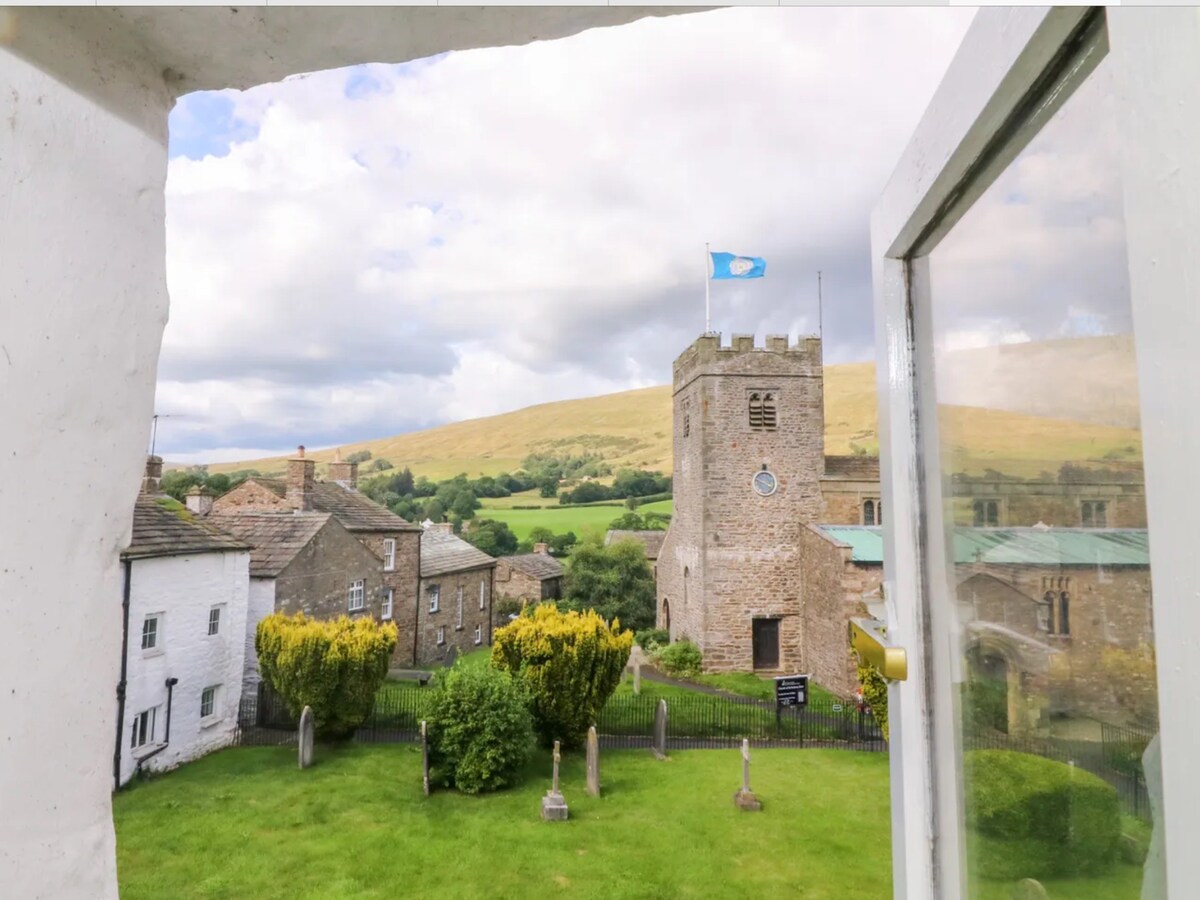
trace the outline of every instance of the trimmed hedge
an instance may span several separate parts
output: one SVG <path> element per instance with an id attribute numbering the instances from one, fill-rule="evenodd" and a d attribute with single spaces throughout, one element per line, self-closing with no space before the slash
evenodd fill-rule
<path id="1" fill-rule="evenodd" d="M 968 840 L 977 873 L 984 878 L 1003 880 L 1098 874 L 1108 871 L 1116 858 L 1121 831 L 1120 812 L 1116 790 L 1097 776 L 1073 766 L 1033 755 L 1005 750 L 977 750 L 964 754 Z"/>
<path id="2" fill-rule="evenodd" d="M 534 740 L 532 722 L 521 683 L 507 673 L 488 668 L 455 666 L 439 678 L 427 719 L 431 752 L 431 765 L 441 783 L 469 794 L 492 791 L 512 784 L 532 753 Z"/>

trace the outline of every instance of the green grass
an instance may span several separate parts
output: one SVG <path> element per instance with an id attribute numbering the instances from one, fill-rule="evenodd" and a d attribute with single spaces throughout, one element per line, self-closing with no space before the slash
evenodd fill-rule
<path id="1" fill-rule="evenodd" d="M 775 701 L 775 684 L 773 678 L 759 676 L 752 673 L 720 673 L 718 674 L 703 674 L 695 677 L 690 680 L 735 694 L 762 700 Z M 809 699 L 819 701 L 838 702 L 839 698 L 820 686 L 810 682 L 809 691 Z"/>
<path id="2" fill-rule="evenodd" d="M 581 755 L 564 757 L 561 782 L 570 807 L 570 822 L 550 825 L 538 819 L 539 798 L 549 785 L 549 760 L 539 752 L 518 788 L 475 798 L 447 791 L 424 797 L 420 785 L 420 751 L 415 745 L 321 746 L 313 769 L 298 771 L 294 748 L 228 749 L 116 794 L 113 800 L 122 900 L 185 898 L 336 900 L 340 898 L 522 898 L 541 896 L 588 898 L 731 898 L 792 896 L 815 900 L 881 900 L 891 896 L 887 756 L 879 754 L 813 750 L 755 750 L 751 780 L 764 806 L 762 813 L 740 813 L 730 801 L 742 774 L 738 751 L 679 751 L 661 763 L 643 751 L 602 751 L 603 797 L 587 797 Z M 1135 900 L 1141 869 L 1122 864 L 1106 877 L 1046 882 L 1055 900 Z M 1012 883 L 985 883 L 972 888 L 975 900 L 1009 900 Z"/>
<path id="3" fill-rule="evenodd" d="M 521 541 L 527 538 L 534 527 L 545 527 L 556 533 L 572 532 L 581 537 L 587 529 L 604 533 L 612 521 L 620 517 L 627 511 L 622 503 L 615 506 L 552 506 L 531 510 L 520 510 L 485 505 L 476 515 L 480 518 L 492 519 L 505 522 Z M 673 501 L 665 500 L 639 507 L 637 513 L 656 512 L 670 515 L 673 510 Z"/>

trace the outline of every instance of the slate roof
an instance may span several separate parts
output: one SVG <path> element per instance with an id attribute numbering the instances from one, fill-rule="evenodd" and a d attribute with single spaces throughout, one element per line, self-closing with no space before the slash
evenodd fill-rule
<path id="1" fill-rule="evenodd" d="M 426 529 L 421 536 L 420 557 L 420 574 L 422 578 L 430 577 L 451 572 L 494 566 L 497 560 L 455 535 Z"/>
<path id="2" fill-rule="evenodd" d="M 955 564 L 983 563 L 1064 566 L 1149 566 L 1148 533 L 1145 529 L 1023 528 L 963 528 L 956 529 L 954 537 Z M 882 529 L 877 526 L 817 526 L 828 536 L 851 546 L 853 562 L 880 564 L 883 559 Z"/>
<path id="3" fill-rule="evenodd" d="M 562 576 L 564 572 L 563 564 L 557 559 L 545 553 L 532 553 L 519 555 L 506 556 L 499 558 L 510 565 L 513 569 L 540 580 L 545 580 Z"/>
<path id="4" fill-rule="evenodd" d="M 420 526 L 403 519 L 361 493 L 346 488 L 335 482 L 316 481 L 313 486 L 312 504 L 315 511 L 332 514 L 349 532 L 376 532 L 385 531 L 396 532 L 420 530 Z M 250 479 L 281 497 L 286 497 L 286 480 L 256 476 Z"/>
<path id="5" fill-rule="evenodd" d="M 826 455 L 824 461 L 826 478 L 849 480 L 870 481 L 878 481 L 880 477 L 879 457 L 875 456 L 868 456 L 852 455 L 848 456 L 834 455 Z"/>
<path id="6" fill-rule="evenodd" d="M 120 555 L 125 559 L 133 559 L 213 552 L 224 552 L 250 549 L 249 545 L 223 530 L 193 518 L 185 509 L 167 509 L 154 498 L 141 495 L 135 502 L 131 543 Z M 173 499 L 172 504 L 179 506 Z"/>
<path id="7" fill-rule="evenodd" d="M 652 561 L 657 559 L 660 553 L 662 545 L 665 540 L 666 531 L 658 530 L 610 530 L 606 533 L 605 546 L 624 540 L 632 540 L 642 543 L 647 559 Z"/>
<path id="8" fill-rule="evenodd" d="M 211 514 L 208 520 L 251 544 L 250 577 L 277 577 L 296 556 L 330 520 L 331 514 L 316 512 L 296 513 L 290 512 L 280 513 L 239 511 L 233 514 Z"/>

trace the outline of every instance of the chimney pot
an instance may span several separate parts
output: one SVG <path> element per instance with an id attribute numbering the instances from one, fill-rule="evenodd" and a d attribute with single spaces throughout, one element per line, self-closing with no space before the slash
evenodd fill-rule
<path id="1" fill-rule="evenodd" d="M 542 542 L 534 543 L 533 550 L 534 554 L 542 554 L 549 555 L 549 544 Z"/>

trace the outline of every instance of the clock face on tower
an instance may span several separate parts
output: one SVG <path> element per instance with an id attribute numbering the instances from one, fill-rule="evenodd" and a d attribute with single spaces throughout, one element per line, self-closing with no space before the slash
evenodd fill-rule
<path id="1" fill-rule="evenodd" d="M 768 496 L 774 493 L 777 487 L 777 482 L 775 476 L 770 472 L 764 469 L 753 476 L 752 485 L 755 492 L 762 496 Z"/>

